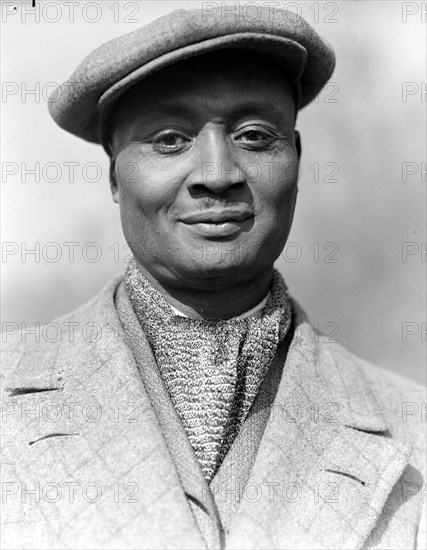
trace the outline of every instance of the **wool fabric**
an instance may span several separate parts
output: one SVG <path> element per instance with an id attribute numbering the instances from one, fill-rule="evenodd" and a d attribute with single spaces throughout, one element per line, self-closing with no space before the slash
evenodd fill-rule
<path id="1" fill-rule="evenodd" d="M 209 482 L 213 478 L 243 424 L 276 352 L 278 344 L 283 341 L 290 326 L 291 310 L 286 284 L 278 271 L 274 270 L 268 299 L 261 318 L 235 318 L 228 320 L 211 321 L 189 318 L 176 315 L 169 304 L 140 271 L 136 262 L 133 258 L 127 269 L 125 277 L 126 289 L 138 319 L 152 347 L 161 375 L 206 478 Z"/>

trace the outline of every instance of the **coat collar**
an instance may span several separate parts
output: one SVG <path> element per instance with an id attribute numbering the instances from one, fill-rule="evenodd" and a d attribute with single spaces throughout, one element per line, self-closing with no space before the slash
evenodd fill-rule
<path id="1" fill-rule="evenodd" d="M 294 337 L 288 352 L 278 391 L 226 548 L 360 548 L 374 525 L 390 492 L 406 465 L 410 451 L 409 446 L 386 437 L 387 429 L 381 410 L 369 384 L 354 359 L 338 346 L 329 346 L 321 342 L 299 306 L 294 301 L 295 321 Z M 74 342 L 64 338 L 60 344 L 46 345 L 40 354 L 43 369 L 32 352 L 21 358 L 15 371 L 15 382 L 21 386 L 59 389 L 31 395 L 40 400 L 62 403 L 67 400 L 83 404 L 98 403 L 104 413 L 97 425 L 77 417 L 72 424 L 29 423 L 19 436 L 24 442 L 27 463 L 37 461 L 39 479 L 50 476 L 51 460 L 40 461 L 40 454 L 31 457 L 32 451 L 43 444 L 45 458 L 54 457 L 69 472 L 79 471 L 87 482 L 103 478 L 136 482 L 143 492 L 141 505 L 132 507 L 132 518 L 143 514 L 144 521 L 129 520 L 130 506 L 115 506 L 114 510 L 91 504 L 92 523 L 101 525 L 110 512 L 128 528 L 129 547 L 139 546 L 150 524 L 149 544 L 171 548 L 200 548 L 205 546 L 196 525 L 156 417 L 127 344 L 115 309 L 114 298 L 120 278 L 116 278 L 91 302 L 58 323 L 76 323 Z M 27 442 L 53 433 L 76 433 L 73 439 L 61 438 L 61 449 L 56 438 L 52 437 L 30 447 Z M 120 406 L 128 403 L 137 407 L 131 411 L 122 409 L 123 418 L 133 422 L 116 422 L 114 415 Z M 164 530 L 162 517 L 175 525 L 172 530 Z M 44 512 L 55 523 L 52 506 Z M 87 330 L 91 322 L 94 330 L 92 341 Z M 98 470 L 87 467 L 91 460 L 98 465 Z M 78 517 L 72 531 L 78 532 Z"/>

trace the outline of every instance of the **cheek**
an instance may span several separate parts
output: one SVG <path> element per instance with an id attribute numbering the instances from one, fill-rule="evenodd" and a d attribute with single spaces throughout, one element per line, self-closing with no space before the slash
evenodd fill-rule
<path id="1" fill-rule="evenodd" d="M 133 154 L 125 150 L 117 157 L 116 170 L 118 184 L 120 208 L 124 218 L 131 217 L 135 223 L 139 217 L 140 223 L 149 219 L 151 224 L 160 211 L 168 209 L 174 200 L 174 183 L 171 174 L 154 166 L 152 160 L 145 156 Z"/>
<path id="2" fill-rule="evenodd" d="M 269 225 L 276 226 L 286 224 L 294 209 L 297 190 L 298 172 L 299 167 L 298 156 L 295 152 L 291 151 L 284 157 L 265 162 L 262 174 L 262 178 L 258 178 L 258 193 L 260 204 L 264 212 L 264 222 Z"/>

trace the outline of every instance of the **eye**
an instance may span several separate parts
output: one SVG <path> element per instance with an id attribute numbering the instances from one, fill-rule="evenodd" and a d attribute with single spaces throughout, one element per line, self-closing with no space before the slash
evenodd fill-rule
<path id="1" fill-rule="evenodd" d="M 274 143 L 278 139 L 280 139 L 278 135 L 268 128 L 261 126 L 248 126 L 237 131 L 233 136 L 233 141 L 237 143 L 240 146 L 246 149 L 259 150 L 266 149 Z"/>
<path id="2" fill-rule="evenodd" d="M 180 131 L 171 129 L 160 132 L 156 134 L 151 137 L 150 142 L 152 143 L 153 149 L 161 153 L 172 153 L 179 152 L 184 150 L 190 146 L 192 142 L 192 138 Z"/>

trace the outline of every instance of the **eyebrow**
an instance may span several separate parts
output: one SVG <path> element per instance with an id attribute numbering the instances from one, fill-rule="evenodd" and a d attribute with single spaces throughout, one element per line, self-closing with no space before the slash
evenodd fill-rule
<path id="1" fill-rule="evenodd" d="M 232 110 L 232 114 L 237 117 L 245 115 L 248 112 L 252 112 L 259 115 L 264 116 L 266 111 L 271 114 L 274 120 L 279 122 L 286 118 L 286 113 L 278 108 L 275 104 L 270 101 L 265 101 L 261 102 L 257 101 L 249 100 L 244 103 L 237 106 Z"/>

